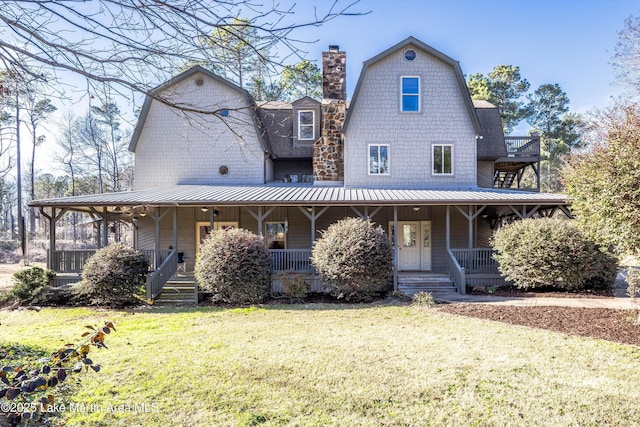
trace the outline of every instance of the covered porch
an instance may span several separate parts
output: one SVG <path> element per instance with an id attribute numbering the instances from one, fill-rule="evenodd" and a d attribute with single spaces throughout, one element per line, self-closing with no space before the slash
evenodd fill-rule
<path id="1" fill-rule="evenodd" d="M 109 241 L 109 224 L 118 221 L 127 221 L 133 225 L 135 246 L 144 252 L 151 266 L 147 284 L 147 296 L 152 300 L 161 293 L 165 283 L 177 274 L 179 269 L 192 272 L 201 239 L 210 231 L 223 227 L 243 227 L 264 237 L 270 248 L 273 272 L 297 271 L 316 276 L 310 261 L 311 250 L 320 232 L 339 219 L 350 216 L 368 218 L 382 226 L 389 234 L 394 248 L 393 288 L 398 289 L 399 272 L 420 271 L 447 274 L 459 292 L 464 293 L 471 286 L 493 286 L 504 282 L 498 272 L 488 243 L 492 232 L 503 224 L 520 218 L 553 216 L 556 211 L 568 214 L 564 195 L 487 189 L 415 190 L 387 189 L 352 189 L 340 187 L 317 187 L 300 185 L 225 186 L 184 185 L 161 189 L 44 200 L 33 202 L 49 220 L 51 233 L 48 266 L 63 278 L 81 272 L 85 262 L 95 252 L 91 250 L 57 250 L 55 235 L 56 223 L 64 211 L 72 210 L 95 214 L 100 220 L 101 241 L 105 246 Z M 315 279 L 313 291 L 322 291 L 322 284 Z M 274 280 L 274 291 L 282 290 Z"/>

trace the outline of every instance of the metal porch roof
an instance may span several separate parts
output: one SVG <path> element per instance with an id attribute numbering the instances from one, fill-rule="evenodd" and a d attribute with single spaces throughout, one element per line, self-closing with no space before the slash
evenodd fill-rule
<path id="1" fill-rule="evenodd" d="M 310 184 L 266 184 L 261 185 L 179 185 L 134 191 L 37 200 L 29 204 L 38 207 L 70 207 L 138 206 L 142 205 L 159 206 L 187 206 L 212 205 L 227 206 L 250 205 L 274 206 L 349 205 L 514 205 L 568 205 L 567 195 L 561 194 L 479 188 L 455 189 L 350 188 L 326 186 L 314 186 Z"/>

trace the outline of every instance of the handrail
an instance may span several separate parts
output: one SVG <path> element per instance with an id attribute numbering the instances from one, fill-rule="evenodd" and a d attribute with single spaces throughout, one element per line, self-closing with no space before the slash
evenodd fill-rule
<path id="1" fill-rule="evenodd" d="M 172 250 L 167 257 L 158 268 L 147 276 L 146 286 L 147 296 L 147 300 L 153 300 L 160 294 L 164 285 L 177 271 L 177 254 L 176 250 Z"/>
<path id="2" fill-rule="evenodd" d="M 448 264 L 448 272 L 450 275 L 460 294 L 466 294 L 466 285 L 465 270 L 461 267 L 453 253 L 451 249 L 448 249 L 447 266 Z"/>

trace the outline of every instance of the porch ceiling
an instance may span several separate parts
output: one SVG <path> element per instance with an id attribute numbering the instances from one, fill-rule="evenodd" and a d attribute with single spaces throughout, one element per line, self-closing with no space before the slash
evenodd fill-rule
<path id="1" fill-rule="evenodd" d="M 143 190 L 38 200 L 31 202 L 30 206 L 68 208 L 75 210 L 86 210 L 90 208 L 122 206 L 155 206 L 168 207 L 191 206 L 248 206 L 304 206 L 321 205 L 342 206 L 365 205 L 371 206 L 432 205 L 548 205 L 561 206 L 570 204 L 565 194 L 542 193 L 484 188 L 452 189 L 404 189 L 321 187 L 310 184 L 268 184 L 264 185 L 179 185 Z"/>

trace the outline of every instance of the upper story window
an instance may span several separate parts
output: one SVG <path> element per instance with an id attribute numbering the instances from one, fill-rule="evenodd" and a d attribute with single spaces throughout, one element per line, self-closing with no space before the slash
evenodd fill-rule
<path id="1" fill-rule="evenodd" d="M 298 112 L 298 140 L 310 140 L 314 139 L 315 120 L 315 116 L 314 111 L 308 110 L 303 110 Z"/>
<path id="2" fill-rule="evenodd" d="M 369 175 L 389 175 L 389 145 L 385 144 L 370 144 L 369 147 Z"/>
<path id="3" fill-rule="evenodd" d="M 453 146 L 450 144 L 434 144 L 432 147 L 433 168 L 432 173 L 434 175 L 453 175 Z"/>
<path id="4" fill-rule="evenodd" d="M 420 112 L 420 78 L 416 76 L 403 76 L 401 79 L 401 112 Z"/>

